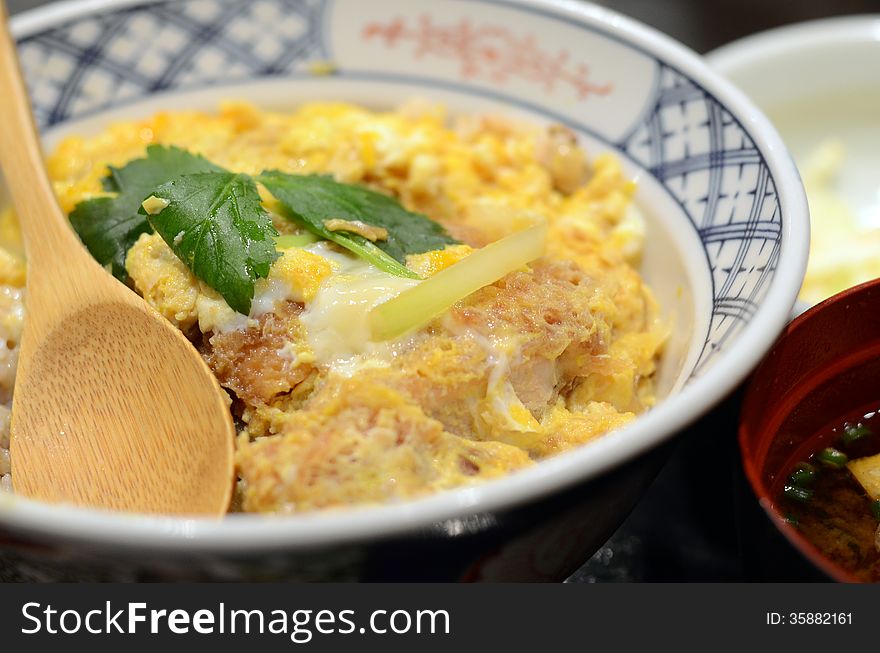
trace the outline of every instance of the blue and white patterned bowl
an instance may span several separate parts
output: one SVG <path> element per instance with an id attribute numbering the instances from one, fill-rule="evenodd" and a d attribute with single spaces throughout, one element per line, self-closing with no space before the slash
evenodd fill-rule
<path id="1" fill-rule="evenodd" d="M 392 506 L 282 518 L 235 515 L 224 521 L 166 519 L 83 511 L 6 498 L 0 502 L 0 525 L 17 568 L 56 577 L 65 565 L 107 577 L 341 577 L 530 578 L 559 576 L 589 554 L 629 511 L 645 483 L 645 465 L 634 462 L 711 408 L 751 370 L 785 323 L 803 276 L 808 242 L 808 214 L 797 172 L 774 129 L 740 93 L 706 68 L 696 55 L 658 33 L 604 9 L 564 0 L 181 0 L 175 1 L 86 0 L 62 3 L 13 20 L 36 114 L 49 146 L 66 132 L 89 133 L 113 118 L 146 115 L 160 108 L 213 107 L 221 99 L 243 97 L 273 108 L 313 99 L 341 99 L 386 107 L 416 95 L 443 102 L 456 111 L 491 110 L 570 125 L 591 153 L 613 149 L 639 184 L 637 200 L 649 220 L 644 272 L 676 329 L 659 375 L 663 401 L 627 428 L 525 471 L 491 483 Z"/>

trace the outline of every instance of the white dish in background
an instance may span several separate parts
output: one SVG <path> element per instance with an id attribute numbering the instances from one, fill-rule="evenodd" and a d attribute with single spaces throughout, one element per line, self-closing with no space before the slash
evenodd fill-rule
<path id="1" fill-rule="evenodd" d="M 807 276 L 800 303 L 811 304 L 849 286 L 880 276 L 880 15 L 824 19 L 771 30 L 726 45 L 706 55 L 711 66 L 743 90 L 773 122 L 797 162 L 806 186 L 812 217 L 813 242 Z M 841 268 L 845 268 L 845 279 L 839 276 Z"/>

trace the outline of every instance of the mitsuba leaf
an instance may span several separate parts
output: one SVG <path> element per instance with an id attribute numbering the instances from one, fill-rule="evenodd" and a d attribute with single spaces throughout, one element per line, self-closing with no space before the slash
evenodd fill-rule
<path id="1" fill-rule="evenodd" d="M 443 248 L 447 245 L 457 243 L 440 224 L 421 214 L 408 211 L 394 198 L 361 186 L 341 183 L 326 175 L 294 175 L 272 170 L 261 173 L 258 179 L 283 207 L 286 216 L 316 234 L 352 251 L 380 268 L 397 275 L 411 277 L 417 276 L 405 267 L 406 256 Z M 359 234 L 343 231 L 331 231 L 325 226 L 328 220 L 340 220 L 365 223 L 386 230 L 387 237 L 372 242 Z"/>
<path id="2" fill-rule="evenodd" d="M 152 232 L 145 215 L 139 212 L 142 201 L 159 185 L 178 176 L 200 172 L 223 170 L 202 157 L 173 146 L 150 145 L 147 149 L 145 158 L 133 160 L 121 168 L 110 167 L 109 174 L 101 181 L 106 192 L 116 193 L 116 197 L 101 197 L 80 202 L 71 213 L 69 218 L 73 227 L 94 258 L 104 266 L 109 266 L 113 274 L 123 282 L 128 278 L 124 265 L 127 252 L 142 233 Z"/>
<path id="3" fill-rule="evenodd" d="M 158 186 L 151 195 L 166 201 L 168 205 L 155 215 L 148 216 L 149 222 L 175 253 L 193 273 L 220 294 L 231 308 L 245 315 L 249 314 L 256 278 L 265 278 L 278 255 L 273 237 L 277 235 L 269 215 L 262 206 L 256 185 L 250 176 L 228 172 L 204 172 L 181 176 Z"/>
<path id="4" fill-rule="evenodd" d="M 127 278 L 124 265 L 127 253 L 141 234 L 155 230 L 196 276 L 221 294 L 232 309 L 248 315 L 253 298 L 255 280 L 267 277 L 271 265 L 278 255 L 270 216 L 262 206 L 254 179 L 247 175 L 231 173 L 201 157 L 176 147 L 149 146 L 145 157 L 111 170 L 103 180 L 103 188 L 114 196 L 96 198 L 79 203 L 70 216 L 71 223 L 92 255 L 123 281 Z M 279 202 L 286 217 L 317 236 L 335 242 L 387 272 L 401 276 L 417 278 L 405 265 L 407 256 L 445 247 L 456 242 L 440 225 L 423 215 L 406 210 L 395 198 L 360 186 L 340 183 L 325 175 L 295 175 L 269 170 L 257 178 Z"/>

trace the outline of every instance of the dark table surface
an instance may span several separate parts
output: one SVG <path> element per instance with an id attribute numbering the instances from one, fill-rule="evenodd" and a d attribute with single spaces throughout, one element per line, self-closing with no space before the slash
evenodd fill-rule
<path id="1" fill-rule="evenodd" d="M 736 430 L 741 393 L 741 388 L 707 416 L 679 437 L 667 463 L 637 508 L 603 548 L 570 578 L 570 582 L 661 581 L 816 580 L 821 579 L 777 535 L 761 513 L 742 478 L 736 441 Z M 639 0 L 599 0 L 601 4 L 653 26 L 702 53 L 746 35 L 790 23 L 836 15 L 880 13 L 880 0 Z M 44 0 L 6 0 L 12 14 L 51 2 Z"/>

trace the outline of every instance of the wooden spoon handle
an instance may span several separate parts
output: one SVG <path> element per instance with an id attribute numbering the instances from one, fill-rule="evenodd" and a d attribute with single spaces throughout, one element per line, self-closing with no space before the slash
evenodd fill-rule
<path id="1" fill-rule="evenodd" d="M 53 189 L 45 170 L 40 143 L 32 117 L 29 99 L 21 77 L 16 52 L 16 45 L 8 28 L 7 13 L 4 0 L 0 0 L 0 96 L 4 104 L 4 120 L 0 121 L 0 165 L 18 214 L 28 256 L 36 258 L 38 249 L 47 255 L 38 257 L 46 263 L 58 258 L 66 258 L 83 253 L 83 249 L 57 203 Z"/>

